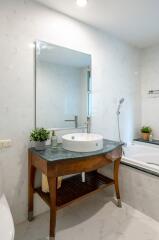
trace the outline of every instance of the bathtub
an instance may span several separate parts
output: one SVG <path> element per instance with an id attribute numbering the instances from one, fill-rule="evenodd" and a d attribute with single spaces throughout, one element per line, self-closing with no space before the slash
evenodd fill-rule
<path id="1" fill-rule="evenodd" d="M 147 143 L 133 142 L 132 144 L 128 146 L 123 148 L 124 152 L 122 159 L 122 163 L 124 164 L 143 171 L 159 176 L 159 145 L 155 145 Z"/>

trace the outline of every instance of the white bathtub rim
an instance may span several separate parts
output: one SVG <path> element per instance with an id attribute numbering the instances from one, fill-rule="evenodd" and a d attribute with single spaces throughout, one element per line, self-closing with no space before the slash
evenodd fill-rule
<path id="1" fill-rule="evenodd" d="M 135 160 L 135 158 L 133 158 L 136 155 L 132 155 L 134 156 L 131 158 L 132 157 L 127 157 L 123 156 L 121 160 L 122 165 L 123 164 L 137 169 L 148 173 L 151 174 L 159 176 L 159 166 L 155 166 L 153 167 L 152 165 L 139 160 Z M 128 149 L 131 145 L 133 146 L 137 145 L 152 149 L 152 150 L 154 149 L 159 150 L 159 145 L 155 145 L 155 144 L 141 142 L 135 141 L 133 141 L 132 144 L 128 145 Z M 142 154 L 144 158 L 144 153 L 138 153 L 137 152 L 138 156 L 142 156 Z M 153 155 L 156 155 L 154 152 Z M 148 154 L 149 156 L 149 153 Z M 151 153 L 150 154 L 151 156 Z M 153 164 L 153 161 L 152 162 Z M 155 161 L 154 162 L 155 164 Z"/>
<path id="2" fill-rule="evenodd" d="M 132 145 L 141 145 L 152 148 L 158 148 L 159 150 L 159 145 L 149 142 L 145 142 L 135 141 L 136 140 L 132 141 L 132 143 L 128 145 L 128 147 Z"/>
<path id="3" fill-rule="evenodd" d="M 133 159 L 128 158 L 130 159 L 124 157 L 123 159 L 122 157 L 121 163 L 128 163 L 128 164 L 133 166 L 136 167 L 138 166 L 139 167 L 146 170 L 155 172 L 156 173 L 159 175 L 159 166 L 158 169 L 156 169 L 157 167 L 158 166 L 152 167 L 148 164 L 142 162 L 141 164 L 140 162 Z"/>

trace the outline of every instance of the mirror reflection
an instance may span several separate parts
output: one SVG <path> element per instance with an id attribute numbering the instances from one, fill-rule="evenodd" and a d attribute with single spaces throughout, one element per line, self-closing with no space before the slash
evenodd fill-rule
<path id="1" fill-rule="evenodd" d="M 55 128 L 53 129 L 66 128 L 78 128 L 86 126 L 87 117 L 91 115 L 91 56 L 87 54 L 79 52 L 40 41 L 37 41 L 36 44 L 36 127 Z"/>

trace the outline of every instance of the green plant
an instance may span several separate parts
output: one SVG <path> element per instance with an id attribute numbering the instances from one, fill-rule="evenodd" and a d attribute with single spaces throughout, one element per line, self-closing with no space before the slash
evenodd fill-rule
<path id="1" fill-rule="evenodd" d="M 50 132 L 43 128 L 38 128 L 34 130 L 33 129 L 30 135 L 30 141 L 34 141 L 37 142 L 37 141 L 41 142 L 45 141 L 49 139 Z"/>
<path id="2" fill-rule="evenodd" d="M 143 126 L 141 129 L 141 132 L 144 133 L 151 133 L 152 131 L 151 127 L 147 126 Z"/>

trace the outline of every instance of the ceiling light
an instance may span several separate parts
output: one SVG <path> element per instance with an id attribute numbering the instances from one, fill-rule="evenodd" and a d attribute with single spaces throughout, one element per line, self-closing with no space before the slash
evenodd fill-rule
<path id="1" fill-rule="evenodd" d="M 77 5 L 80 7 L 85 7 L 87 5 L 88 1 L 89 0 L 76 0 Z"/>

